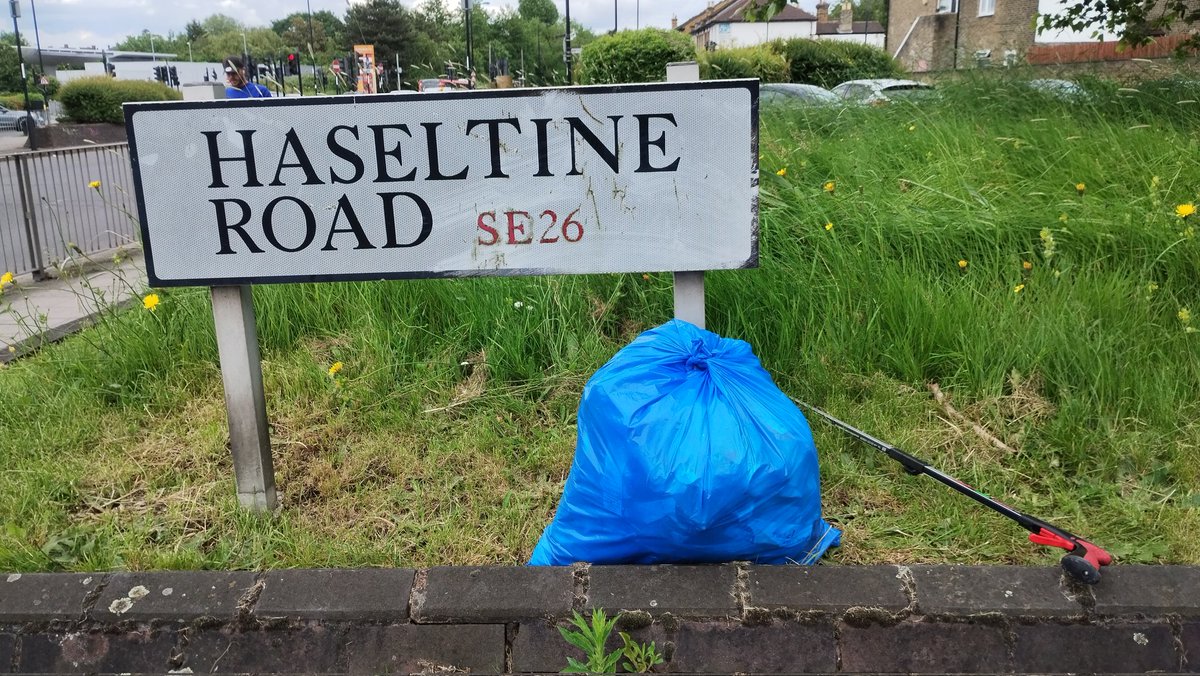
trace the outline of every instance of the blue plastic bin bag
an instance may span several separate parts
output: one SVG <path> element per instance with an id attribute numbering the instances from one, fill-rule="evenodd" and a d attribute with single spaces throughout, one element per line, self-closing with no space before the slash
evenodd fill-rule
<path id="1" fill-rule="evenodd" d="M 818 461 L 809 426 L 801 411 L 780 391 L 745 341 L 724 338 L 683 321 L 675 320 L 641 334 L 593 375 L 585 387 L 579 408 L 576 453 L 557 512 L 533 552 L 530 565 L 565 565 L 580 561 L 601 564 L 700 563 L 742 560 L 760 563 L 815 563 L 828 547 L 840 544 L 840 532 L 821 518 Z"/>

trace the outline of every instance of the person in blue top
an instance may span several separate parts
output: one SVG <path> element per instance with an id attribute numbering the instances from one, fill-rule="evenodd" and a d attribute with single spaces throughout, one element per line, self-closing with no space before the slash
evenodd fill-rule
<path id="1" fill-rule="evenodd" d="M 230 99 L 241 98 L 267 98 L 271 96 L 270 90 L 260 84 L 252 82 L 247 79 L 242 60 L 234 55 L 224 59 L 223 65 L 227 80 L 226 97 Z"/>

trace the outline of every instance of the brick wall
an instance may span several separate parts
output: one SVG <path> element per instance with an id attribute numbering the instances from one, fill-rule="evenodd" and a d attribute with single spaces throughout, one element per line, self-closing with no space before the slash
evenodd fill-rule
<path id="1" fill-rule="evenodd" d="M 975 53 L 982 50 L 991 52 L 990 65 L 1003 65 L 1006 50 L 1014 50 L 1019 60 L 1034 43 L 1035 31 L 1031 23 L 1037 11 L 1038 0 L 994 0 L 994 14 L 979 17 L 979 0 L 960 0 L 959 14 L 936 13 L 936 0 L 893 0 L 889 16 L 888 50 L 895 55 L 914 21 L 920 16 L 920 22 L 897 57 L 904 66 L 914 72 L 944 70 L 976 66 Z M 960 23 L 955 34 L 955 19 Z M 957 60 L 954 52 L 957 42 Z"/>
<path id="2" fill-rule="evenodd" d="M 1031 23 L 1037 12 L 1038 0 L 994 0 L 995 12 L 990 16 L 978 16 L 979 0 L 961 0 L 961 19 L 959 41 L 959 67 L 970 67 L 975 65 L 975 53 L 980 50 L 991 50 L 991 65 L 1003 65 L 1005 50 L 1015 50 L 1020 59 L 1034 43 L 1035 31 Z"/>
<path id="3" fill-rule="evenodd" d="M 1104 569 L 1104 579 L 1095 587 L 1075 587 L 1055 568 L 930 566 L 582 566 L 558 568 L 527 567 L 131 573 L 0 575 L 0 673 L 245 673 L 439 673 L 465 669 L 473 673 L 554 673 L 566 666 L 566 656 L 583 657 L 557 634 L 571 613 L 601 607 L 619 617 L 619 627 L 643 642 L 653 640 L 668 659 L 661 671 L 704 673 L 1185 673 L 1200 670 L 1200 568 L 1120 566 Z"/>

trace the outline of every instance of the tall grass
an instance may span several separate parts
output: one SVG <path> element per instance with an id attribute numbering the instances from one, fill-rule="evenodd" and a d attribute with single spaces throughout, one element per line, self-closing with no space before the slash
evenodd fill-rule
<path id="1" fill-rule="evenodd" d="M 709 328 L 750 342 L 782 387 L 1022 508 L 1090 537 L 1127 561 L 1200 562 L 1194 531 L 1200 526 L 1200 337 L 1179 311 L 1200 312 L 1200 244 L 1174 207 L 1200 199 L 1200 94 L 1167 82 L 1128 91 L 1095 81 L 1088 100 L 1063 101 L 996 78 L 969 78 L 944 87 L 939 100 L 864 108 L 765 111 L 762 125 L 761 268 L 708 274 Z M 578 393 L 587 377 L 641 330 L 670 318 L 670 276 L 604 276 L 268 286 L 254 289 L 282 507 L 270 520 L 250 517 L 235 509 L 210 311 L 204 290 L 169 290 L 157 310 L 116 313 L 96 328 L 1 371 L 0 569 L 292 566 L 522 562 L 552 514 L 571 457 Z M 834 561 L 1046 562 L 1045 553 L 1019 545 L 1017 527 L 814 424 L 822 462 L 826 514 L 847 532 Z M 1015 450 L 1001 451 L 949 417 L 925 388 L 936 382 L 957 408 Z"/>

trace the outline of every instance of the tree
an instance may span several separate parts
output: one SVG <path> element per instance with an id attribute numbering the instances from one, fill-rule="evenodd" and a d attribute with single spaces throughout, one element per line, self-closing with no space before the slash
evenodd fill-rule
<path id="1" fill-rule="evenodd" d="M 193 20 L 187 23 L 184 32 L 188 40 L 194 42 L 206 35 L 206 30 L 200 22 Z"/>
<path id="2" fill-rule="evenodd" d="M 521 18 L 530 21 L 535 21 L 545 25 L 554 25 L 558 23 L 559 15 L 557 10 L 552 0 L 519 0 L 517 12 Z"/>
<path id="3" fill-rule="evenodd" d="M 1064 30 L 1083 31 L 1091 29 L 1098 36 L 1103 31 L 1117 34 L 1121 43 L 1130 47 L 1150 43 L 1154 36 L 1189 25 L 1193 28 L 1200 28 L 1200 3 L 1193 0 L 1159 0 L 1155 2 L 1143 0 L 1078 0 L 1055 15 L 1044 15 L 1039 18 L 1040 30 Z M 1200 31 L 1193 30 L 1189 38 L 1176 49 L 1181 56 L 1189 51 L 1200 52 Z"/>
<path id="4" fill-rule="evenodd" d="M 210 36 L 213 35 L 229 33 L 239 33 L 245 28 L 242 23 L 233 18 L 223 14 L 214 14 L 205 19 L 201 24 L 203 31 Z"/>
<path id="5" fill-rule="evenodd" d="M 341 51 L 345 29 L 345 23 L 328 9 L 312 13 L 311 18 L 313 48 L 315 52 Z M 310 39 L 310 16 L 305 12 L 294 12 L 281 19 L 272 22 L 271 27 L 287 44 L 297 46 L 306 46 Z"/>
<path id="6" fill-rule="evenodd" d="M 415 48 L 419 41 L 419 35 L 416 29 L 417 20 L 412 12 L 404 7 L 398 0 L 369 0 L 365 3 L 352 5 L 347 11 L 345 23 L 347 44 L 343 45 L 347 50 L 354 44 L 374 44 L 376 64 L 393 64 L 398 56 L 401 64 L 419 63 L 421 56 Z"/>
<path id="7" fill-rule="evenodd" d="M 853 19 L 857 21 L 875 21 L 887 27 L 888 5 L 887 0 L 854 0 L 852 4 L 852 11 Z M 829 15 L 832 20 L 840 18 L 843 5 L 839 2 L 835 2 L 830 9 Z"/>

